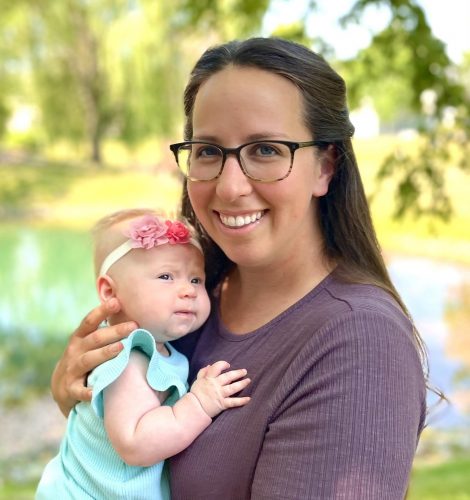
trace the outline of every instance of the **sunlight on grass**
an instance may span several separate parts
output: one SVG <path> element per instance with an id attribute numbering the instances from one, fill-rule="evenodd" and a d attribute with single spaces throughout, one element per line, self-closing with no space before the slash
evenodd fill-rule
<path id="1" fill-rule="evenodd" d="M 64 197 L 47 209 L 47 218 L 52 222 L 62 223 L 67 221 L 76 226 L 96 219 L 110 212 L 124 208 L 139 207 L 147 207 L 152 208 L 159 212 L 168 214 L 176 211 L 181 190 L 180 182 L 175 176 L 166 173 L 155 175 L 142 173 L 126 174 L 101 174 L 94 177 L 83 177 L 76 181 Z"/>
<path id="2" fill-rule="evenodd" d="M 417 139 L 409 140 L 400 140 L 395 136 L 383 136 L 375 139 L 365 140 L 356 140 L 354 144 L 362 177 L 368 197 L 375 194 L 371 201 L 371 210 L 379 241 L 385 253 L 395 253 L 420 256 L 445 260 L 470 265 L 470 205 L 468 201 L 470 190 L 470 179 L 469 175 L 456 167 L 449 167 L 446 173 L 446 185 L 453 207 L 453 214 L 450 221 L 431 220 L 425 217 L 418 219 L 408 216 L 401 220 L 393 219 L 393 212 L 395 204 L 392 179 L 384 183 L 377 192 L 377 185 L 375 179 L 376 173 L 383 159 L 398 146 L 408 152 L 412 152 L 417 147 Z"/>
<path id="3" fill-rule="evenodd" d="M 414 467 L 409 494 L 406 500 L 470 500 L 470 458 L 454 459 L 437 465 L 429 465 Z"/>

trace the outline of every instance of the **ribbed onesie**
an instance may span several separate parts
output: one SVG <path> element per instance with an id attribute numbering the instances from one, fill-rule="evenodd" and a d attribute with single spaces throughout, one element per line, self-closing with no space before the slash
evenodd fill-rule
<path id="1" fill-rule="evenodd" d="M 170 460 L 172 500 L 266 500 L 347 499 L 372 500 L 403 499 L 407 487 L 411 465 L 425 417 L 425 384 L 420 362 L 413 343 L 411 325 L 390 295 L 375 286 L 343 284 L 330 275 L 302 299 L 261 328 L 243 335 L 236 335 L 228 331 L 219 320 L 217 299 L 213 305 L 211 316 L 202 330 L 177 341 L 174 346 L 190 358 L 190 381 L 201 367 L 219 360 L 229 361 L 232 368 L 246 368 L 252 383 L 242 392 L 252 398 L 247 406 L 223 411 L 189 448 Z"/>
<path id="2" fill-rule="evenodd" d="M 170 356 L 162 356 L 158 351 L 153 337 L 147 330 L 137 329 L 123 341 L 124 349 L 118 356 L 97 367 L 90 375 L 88 381 L 93 388 L 93 398 L 91 403 L 83 402 L 76 405 L 69 415 L 66 433 L 62 441 L 59 454 L 48 463 L 44 471 L 36 492 L 36 500 L 122 500 L 170 500 L 168 473 L 163 461 L 148 467 L 133 466 L 126 464 L 113 448 L 104 426 L 104 390 L 115 381 L 128 365 L 131 349 L 139 349 L 149 357 L 149 365 L 147 369 L 147 381 L 152 388 L 158 391 L 170 390 L 170 395 L 164 404 L 172 405 L 187 392 L 186 382 L 188 371 L 187 359 L 166 343 Z M 165 429 L 157 429 L 159 433 L 164 433 Z"/>

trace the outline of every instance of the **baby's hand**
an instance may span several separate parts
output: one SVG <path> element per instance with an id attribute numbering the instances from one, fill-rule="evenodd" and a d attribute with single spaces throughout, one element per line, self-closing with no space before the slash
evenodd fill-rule
<path id="1" fill-rule="evenodd" d="M 250 383 L 250 379 L 244 378 L 247 373 L 246 369 L 231 370 L 223 373 L 222 372 L 230 367 L 230 363 L 223 361 L 219 361 L 215 363 L 199 370 L 196 381 L 191 386 L 190 392 L 196 396 L 207 415 L 212 418 L 225 409 L 246 405 L 249 401 L 251 397 L 231 397 L 235 394 L 242 390 Z"/>

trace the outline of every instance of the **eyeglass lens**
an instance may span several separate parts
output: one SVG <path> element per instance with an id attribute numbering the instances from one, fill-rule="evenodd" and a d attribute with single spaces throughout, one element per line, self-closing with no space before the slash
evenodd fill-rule
<path id="1" fill-rule="evenodd" d="M 292 158 L 292 153 L 289 145 L 273 142 L 255 142 L 243 146 L 238 153 L 238 159 L 245 174 L 251 178 L 264 181 L 272 181 L 284 178 L 290 170 Z M 224 163 L 224 151 L 217 146 L 203 143 L 183 144 L 178 150 L 178 163 L 180 168 L 187 177 L 194 180 L 210 180 L 216 178 L 220 173 Z"/>

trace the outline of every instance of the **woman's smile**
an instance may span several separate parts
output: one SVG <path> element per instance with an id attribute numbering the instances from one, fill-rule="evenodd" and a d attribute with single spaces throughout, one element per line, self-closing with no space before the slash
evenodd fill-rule
<path id="1" fill-rule="evenodd" d="M 256 211 L 249 213 L 231 214 L 219 212 L 216 212 L 218 215 L 223 225 L 232 228 L 239 228 L 254 224 L 262 218 L 265 212 L 264 210 L 262 211 Z"/>

